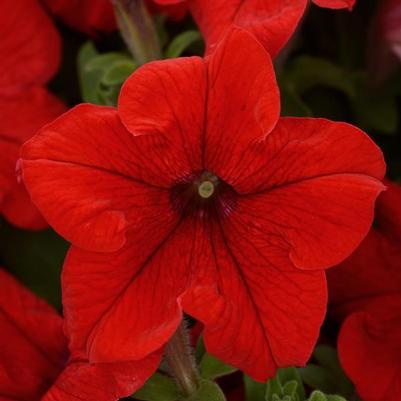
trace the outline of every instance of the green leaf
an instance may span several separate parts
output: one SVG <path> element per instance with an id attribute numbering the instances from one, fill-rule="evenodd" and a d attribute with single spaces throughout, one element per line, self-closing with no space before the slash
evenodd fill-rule
<path id="1" fill-rule="evenodd" d="M 309 401 L 327 401 L 327 399 L 325 395 L 322 392 L 318 391 L 314 391 L 311 395 L 309 399 Z"/>
<path id="2" fill-rule="evenodd" d="M 356 74 L 354 77 L 355 81 L 358 86 L 358 94 L 353 100 L 351 104 L 358 126 L 367 131 L 376 130 L 384 134 L 395 134 L 399 125 L 399 116 L 397 103 L 397 99 L 395 95 L 381 90 L 377 90 L 373 91 L 368 84 L 368 77 L 364 74 Z"/>
<path id="3" fill-rule="evenodd" d="M 303 117 L 307 116 L 309 117 L 313 116 L 311 109 L 306 104 L 300 96 L 291 85 L 287 82 L 280 83 L 281 108 L 281 115 L 284 116 Z"/>
<path id="4" fill-rule="evenodd" d="M 295 380 L 287 382 L 286 382 L 282 388 L 282 392 L 284 396 L 285 395 L 291 396 L 292 400 L 293 399 L 298 396 L 297 392 L 298 384 Z"/>
<path id="5" fill-rule="evenodd" d="M 345 93 L 350 97 L 355 96 L 355 86 L 354 82 L 350 76 L 349 72 L 327 60 L 322 58 L 307 56 L 301 56 L 296 59 L 284 73 L 284 78 L 292 84 L 297 93 L 302 94 L 315 86 L 321 86 L 336 89 Z"/>
<path id="6" fill-rule="evenodd" d="M 166 50 L 165 55 L 166 58 L 172 58 L 179 57 L 187 49 L 194 43 L 203 39 L 199 31 L 195 30 L 188 30 L 175 37 L 170 44 Z"/>
<path id="7" fill-rule="evenodd" d="M 303 380 L 307 385 L 313 389 L 319 389 L 327 393 L 335 393 L 337 387 L 336 382 L 329 370 L 316 364 L 310 363 L 304 368 L 300 369 L 301 376 Z"/>
<path id="8" fill-rule="evenodd" d="M 82 100 L 86 102 L 97 104 L 101 104 L 99 97 L 98 90 L 102 76 L 102 72 L 99 70 L 87 70 L 86 65 L 94 58 L 98 55 L 98 53 L 93 43 L 91 42 L 86 42 L 81 48 L 78 54 L 78 72 L 81 90 Z"/>
<path id="9" fill-rule="evenodd" d="M 332 347 L 325 345 L 318 345 L 315 349 L 313 353 L 313 358 L 322 368 L 326 369 L 327 373 L 330 377 L 330 382 L 333 384 L 329 386 L 325 390 L 321 387 L 314 387 L 312 388 L 323 390 L 327 393 L 335 393 L 340 394 L 344 396 L 349 396 L 354 393 L 354 388 L 352 383 L 345 374 L 341 366 L 336 349 Z"/>
<path id="10" fill-rule="evenodd" d="M 269 380 L 268 381 L 266 386 L 265 399 L 267 401 L 274 401 L 274 399 L 278 396 L 281 400 L 281 398 L 284 394 L 283 393 L 283 389 L 279 379 L 277 375 L 276 377 Z"/>
<path id="11" fill-rule="evenodd" d="M 217 384 L 211 381 L 205 380 L 201 380 L 198 388 L 196 392 L 190 396 L 182 399 L 184 401 L 226 401 L 224 394 L 220 388 Z M 151 401 L 157 401 L 156 399 Z"/>
<path id="12" fill-rule="evenodd" d="M 122 85 L 125 81 L 133 72 L 137 67 L 133 60 L 118 60 L 112 64 L 112 65 L 109 69 L 105 70 L 104 74 L 102 78 L 102 84 L 109 86 Z"/>
<path id="13" fill-rule="evenodd" d="M 199 367 L 201 376 L 205 379 L 214 380 L 220 377 L 225 376 L 234 372 L 238 370 L 224 363 L 215 357 L 209 354 L 205 353 L 202 358 Z"/>
<path id="14" fill-rule="evenodd" d="M 141 389 L 136 392 L 133 396 L 136 399 L 146 401 L 176 401 L 179 397 L 179 393 L 176 385 L 174 381 L 169 377 L 156 372 L 145 384 Z"/>
<path id="15" fill-rule="evenodd" d="M 253 379 L 246 375 L 244 375 L 245 392 L 247 401 L 261 401 L 265 400 L 266 392 L 266 384 L 264 383 L 260 383 L 253 380 Z"/>
<path id="16" fill-rule="evenodd" d="M 121 86 L 137 66 L 131 58 L 126 53 L 118 52 L 112 52 L 99 54 L 91 42 L 87 42 L 82 47 L 79 53 L 78 60 L 78 65 L 82 98 L 86 102 L 103 105 L 116 105 Z"/>
<path id="17" fill-rule="evenodd" d="M 296 392 L 299 401 L 304 401 L 305 397 L 305 393 L 304 386 L 301 376 L 298 369 L 294 367 L 291 367 L 287 368 L 283 368 L 279 369 L 278 374 L 280 381 L 282 385 L 286 386 L 286 384 L 295 382 L 297 384 L 296 388 Z M 286 394 L 288 393 L 283 392 Z"/>
<path id="18" fill-rule="evenodd" d="M 308 401 L 347 401 L 346 399 L 340 396 L 336 395 L 326 395 L 320 391 L 314 391 L 311 395 Z"/>

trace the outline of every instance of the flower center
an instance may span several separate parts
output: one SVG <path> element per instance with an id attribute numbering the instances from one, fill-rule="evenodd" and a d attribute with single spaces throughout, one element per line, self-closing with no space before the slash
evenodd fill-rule
<path id="1" fill-rule="evenodd" d="M 201 183 L 198 188 L 198 193 L 202 198 L 206 199 L 210 198 L 213 194 L 215 190 L 214 184 L 211 181 L 207 180 Z"/>
<path id="2" fill-rule="evenodd" d="M 226 216 L 232 211 L 236 203 L 236 194 L 233 188 L 214 174 L 206 171 L 202 172 L 194 173 L 180 179 L 172 188 L 170 197 L 172 206 L 175 211 L 181 214 L 196 216 Z"/>

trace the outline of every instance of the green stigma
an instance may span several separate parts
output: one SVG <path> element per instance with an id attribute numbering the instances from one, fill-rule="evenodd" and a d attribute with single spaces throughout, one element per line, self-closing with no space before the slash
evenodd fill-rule
<path id="1" fill-rule="evenodd" d="M 198 193 L 202 198 L 207 199 L 211 197 L 213 195 L 215 188 L 214 184 L 210 181 L 206 180 L 199 185 L 198 189 Z"/>

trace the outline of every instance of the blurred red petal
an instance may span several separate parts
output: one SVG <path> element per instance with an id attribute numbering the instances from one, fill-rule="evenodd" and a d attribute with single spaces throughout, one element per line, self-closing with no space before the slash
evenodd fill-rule
<path id="1" fill-rule="evenodd" d="M 29 85 L 41 85 L 47 83 L 53 76 L 59 67 L 61 52 L 61 46 L 59 34 L 38 0 L 2 0 L 0 6 L 0 56 L 1 60 L 0 71 L 0 94 L 12 93 Z"/>
<path id="2" fill-rule="evenodd" d="M 401 295 L 370 299 L 363 311 L 352 314 L 347 318 L 342 326 L 338 342 L 338 349 L 341 363 L 345 371 L 355 385 L 358 393 L 364 401 L 399 401 L 401 397 L 401 351 L 400 347 L 401 329 Z"/>
<path id="3" fill-rule="evenodd" d="M 40 399 L 52 381 L 56 379 L 68 357 L 66 340 L 62 328 L 62 321 L 54 309 L 26 289 L 4 270 L 0 270 L 0 394 L 13 399 L 33 400 Z"/>
<path id="4" fill-rule="evenodd" d="M 0 162 L 0 175 L 4 181 L 1 190 L 0 210 L 7 220 L 19 227 L 29 229 L 38 229 L 45 228 L 47 224 L 31 201 L 22 182 L 18 182 L 16 174 L 16 164 L 19 157 L 20 148 L 24 142 L 32 137 L 38 129 L 58 116 L 65 110 L 65 106 L 60 100 L 45 89 L 40 87 L 33 87 L 19 94 L 0 97 L 0 148 L 3 156 Z"/>
<path id="5" fill-rule="evenodd" d="M 387 190 L 380 195 L 376 205 L 375 224 L 365 239 L 353 254 L 341 264 L 328 272 L 329 292 L 332 312 L 337 318 L 341 318 L 350 313 L 361 309 L 372 297 L 399 292 L 401 285 L 401 251 L 400 247 L 401 233 L 401 186 L 386 180 Z"/>
<path id="6" fill-rule="evenodd" d="M 315 4 L 321 7 L 335 9 L 340 9 L 347 8 L 350 10 L 352 10 L 356 2 L 356 0 L 312 0 Z"/>
<path id="7" fill-rule="evenodd" d="M 110 32 L 118 28 L 117 27 L 111 0 L 44 0 L 44 2 L 48 7 L 52 13 L 59 17 L 68 25 L 73 28 L 89 34 L 93 35 L 99 32 Z"/>

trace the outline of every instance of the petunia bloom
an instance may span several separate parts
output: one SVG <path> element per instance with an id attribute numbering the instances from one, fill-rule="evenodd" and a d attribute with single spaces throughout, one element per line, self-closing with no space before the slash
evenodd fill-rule
<path id="1" fill-rule="evenodd" d="M 345 371 L 354 383 L 357 391 L 363 401 L 399 401 L 401 397 L 401 350 L 400 346 L 401 340 L 401 292 L 397 295 L 383 296 L 368 299 L 363 309 L 347 317 L 341 329 L 338 342 L 338 349 L 341 363 Z"/>
<path id="2" fill-rule="evenodd" d="M 75 360 L 70 357 L 62 327 L 62 320 L 53 308 L 26 289 L 4 270 L 0 269 L 0 392 L 2 400 L 45 401 L 73 401 L 86 400 L 113 401 L 131 394 L 139 388 L 158 366 L 159 358 L 157 354 L 148 357 L 145 361 L 129 363 L 89 365 L 85 360 Z"/>
<path id="3" fill-rule="evenodd" d="M 380 195 L 376 204 L 375 219 L 374 226 L 355 252 L 341 264 L 328 272 L 329 297 L 332 314 L 341 319 L 352 312 L 360 310 L 368 300 L 374 297 L 397 293 L 401 293 L 401 197 L 401 186 L 386 179 L 385 183 L 387 190 Z"/>
<path id="4" fill-rule="evenodd" d="M 63 284 L 66 324 L 71 334 L 71 344 L 85 344 L 85 356 L 93 363 L 140 359 L 161 347 L 174 333 L 185 311 L 205 324 L 204 339 L 209 352 L 260 380 L 272 376 L 278 366 L 301 365 L 309 358 L 326 311 L 326 283 L 324 269 L 336 264 L 351 254 L 369 230 L 373 217 L 375 199 L 383 189 L 381 182 L 385 168 L 381 152 L 367 136 L 355 127 L 322 119 L 280 118 L 279 93 L 270 56 L 247 31 L 233 29 L 208 58 L 182 58 L 145 64 L 127 80 L 120 95 L 118 109 L 81 104 L 45 127 L 23 147 L 21 162 L 24 180 L 34 201 L 51 225 L 73 244 L 64 265 Z"/>
<path id="5" fill-rule="evenodd" d="M 38 0 L 22 0 L 17 2 L 10 0 L 3 0 L 0 5 L 0 53 L 2 61 L 0 65 L 0 149 L 2 156 L 0 163 L 0 212 L 8 221 L 22 228 L 31 229 L 38 229 L 46 227 L 46 223 L 38 211 L 32 204 L 23 184 L 17 182 L 15 168 L 19 155 L 19 149 L 23 142 L 32 137 L 37 130 L 66 110 L 62 102 L 46 90 L 43 86 L 52 78 L 59 66 L 61 50 L 59 36 L 50 19 L 41 6 Z"/>
<path id="6" fill-rule="evenodd" d="M 356 1 L 357 0 L 312 0 L 314 4 L 315 4 L 321 7 L 335 9 L 340 9 L 347 8 L 351 11 L 355 5 Z"/>

